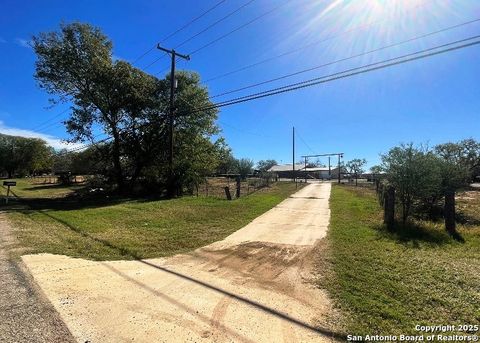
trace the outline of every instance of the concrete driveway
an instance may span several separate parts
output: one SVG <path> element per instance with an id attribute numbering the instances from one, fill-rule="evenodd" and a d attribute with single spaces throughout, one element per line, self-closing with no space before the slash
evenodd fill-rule
<path id="1" fill-rule="evenodd" d="M 121 342 L 125 341 L 158 342 L 323 342 L 338 337 L 327 325 L 332 313 L 330 301 L 324 292 L 313 286 L 312 265 L 313 246 L 326 234 L 329 218 L 328 202 L 331 183 L 309 185 L 224 240 L 190 253 L 167 258 L 136 261 L 97 262 L 47 254 L 23 256 L 24 261 L 77 340 L 81 342 Z"/>

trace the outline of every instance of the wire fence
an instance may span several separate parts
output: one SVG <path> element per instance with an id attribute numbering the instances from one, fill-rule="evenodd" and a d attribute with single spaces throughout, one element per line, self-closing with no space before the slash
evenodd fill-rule
<path id="1" fill-rule="evenodd" d="M 249 195 L 259 190 L 272 184 L 274 182 L 268 177 L 250 177 L 238 180 L 234 177 L 207 177 L 204 183 L 200 184 L 197 191 L 197 196 L 212 197 L 228 199 L 228 192 L 232 198 L 236 198 Z"/>

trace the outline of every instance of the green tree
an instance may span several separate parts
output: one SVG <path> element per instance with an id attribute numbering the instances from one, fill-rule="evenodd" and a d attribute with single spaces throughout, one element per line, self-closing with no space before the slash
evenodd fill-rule
<path id="1" fill-rule="evenodd" d="M 457 170 L 459 168 L 466 169 L 461 171 L 461 174 L 468 173 L 469 181 L 473 181 L 475 177 L 480 176 L 480 142 L 478 142 L 473 139 L 467 139 L 454 143 L 450 143 L 452 142 L 437 145 L 434 150 L 437 154 L 450 163 L 456 165 Z"/>
<path id="2" fill-rule="evenodd" d="M 236 160 L 236 169 L 241 178 L 244 179 L 253 171 L 254 162 L 250 159 L 245 158 L 241 158 Z"/>
<path id="3" fill-rule="evenodd" d="M 276 160 L 272 159 L 268 159 L 266 160 L 262 160 L 258 161 L 257 165 L 257 169 L 262 172 L 266 172 L 267 171 L 272 167 L 278 164 Z"/>
<path id="4" fill-rule="evenodd" d="M 436 151 L 440 153 L 438 156 L 442 182 L 439 191 L 444 198 L 444 209 L 445 227 L 448 233 L 457 239 L 461 238 L 456 230 L 455 215 L 455 194 L 457 190 L 468 185 L 472 178 L 472 166 L 466 158 L 464 154 L 451 154 L 445 153 L 445 150 L 436 148 Z M 447 145 L 443 145 L 444 148 Z"/>
<path id="5" fill-rule="evenodd" d="M 375 165 L 371 167 L 370 170 L 372 174 L 380 174 L 384 172 L 383 168 L 381 168 L 383 167 L 379 165 Z"/>
<path id="6" fill-rule="evenodd" d="M 402 145 L 392 148 L 387 154 L 381 155 L 382 163 L 382 167 L 385 171 L 388 182 L 395 188 L 402 210 L 402 221 L 405 224 L 409 216 L 416 201 L 438 197 L 442 180 L 438 158 L 432 153 L 422 148 L 417 148 L 411 143 L 407 145 Z"/>
<path id="7" fill-rule="evenodd" d="M 350 174 L 354 175 L 355 179 L 356 185 L 358 185 L 358 178 L 361 174 L 365 172 L 364 167 L 367 162 L 366 159 L 357 159 L 359 158 L 348 161 L 345 165 L 347 169 Z"/>
<path id="8" fill-rule="evenodd" d="M 100 30 L 87 24 L 75 23 L 61 25 L 59 32 L 42 33 L 32 39 L 37 58 L 35 76 L 40 86 L 49 93 L 57 96 L 59 101 L 69 101 L 73 103 L 71 116 L 66 122 L 67 129 L 72 136 L 72 141 L 94 142 L 93 128 L 100 126 L 111 141 L 103 146 L 108 149 L 109 162 L 104 165 L 110 166 L 113 179 L 121 191 L 131 188 L 144 171 L 160 183 L 165 183 L 167 173 L 168 139 L 168 115 L 170 92 L 170 82 L 169 77 L 163 80 L 157 79 L 123 61 L 112 61 L 112 43 Z M 196 157 L 188 154 L 192 151 L 192 146 L 218 132 L 215 122 L 217 111 L 211 104 L 206 88 L 200 85 L 200 79 L 196 73 L 178 72 L 176 78 L 178 86 L 176 91 L 175 140 L 175 179 L 178 187 L 183 188 L 193 171 L 186 172 L 184 168 L 197 168 L 200 164 L 184 161 Z M 207 108 L 200 112 L 197 108 Z"/>
<path id="9" fill-rule="evenodd" d="M 53 159 L 53 149 L 47 145 L 46 141 L 36 138 L 28 138 L 4 135 L 0 135 L 0 169 L 7 173 L 8 177 L 12 178 L 15 174 L 30 175 L 35 175 L 40 172 L 51 170 Z"/>

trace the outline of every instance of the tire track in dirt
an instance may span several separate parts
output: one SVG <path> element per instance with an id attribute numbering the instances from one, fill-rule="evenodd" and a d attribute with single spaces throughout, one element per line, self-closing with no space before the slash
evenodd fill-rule
<path id="1" fill-rule="evenodd" d="M 224 327 L 223 322 L 225 316 L 229 305 L 231 304 L 232 300 L 230 297 L 225 296 L 218 302 L 213 311 L 211 319 L 211 326 L 213 334 L 213 340 L 216 342 L 224 342 L 228 340 L 228 334 L 221 328 Z"/>

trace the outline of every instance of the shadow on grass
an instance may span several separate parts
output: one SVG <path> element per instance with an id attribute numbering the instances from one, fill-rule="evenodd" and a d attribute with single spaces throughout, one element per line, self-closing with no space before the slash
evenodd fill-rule
<path id="1" fill-rule="evenodd" d="M 478 217 L 474 217 L 468 214 L 464 213 L 460 211 L 457 211 L 456 216 L 456 222 L 462 224 L 462 225 L 475 226 L 480 226 L 480 220 Z"/>
<path id="2" fill-rule="evenodd" d="M 445 231 L 425 226 L 418 223 L 413 223 L 411 222 L 404 225 L 399 222 L 395 222 L 395 229 L 391 231 L 388 230 L 385 225 L 377 225 L 375 228 L 380 238 L 392 240 L 404 244 L 408 244 L 415 248 L 420 248 L 423 243 L 432 246 L 440 246 L 450 244 L 455 240 L 460 242 L 464 242 L 464 239 L 459 234 L 451 235 Z"/>
<path id="3" fill-rule="evenodd" d="M 29 191 L 45 190 L 54 189 L 60 189 L 68 187 L 81 187 L 85 185 L 84 183 L 74 183 L 68 184 L 56 183 L 54 184 L 38 184 L 36 185 L 34 184 L 30 187 L 24 189 L 24 190 Z"/>
<path id="4" fill-rule="evenodd" d="M 84 188 L 62 197 L 43 198 L 21 197 L 14 194 L 15 198 L 11 198 L 8 205 L 0 203 L 0 209 L 9 212 L 36 210 L 40 211 L 44 210 L 59 211 L 57 210 L 65 211 L 85 209 L 90 209 L 110 206 L 130 201 L 141 202 L 145 203 L 162 200 L 167 200 L 168 198 L 164 196 L 139 196 L 128 197 L 106 192 L 89 193 Z"/>
<path id="5" fill-rule="evenodd" d="M 127 248 L 118 246 L 107 240 L 98 238 L 78 228 L 63 220 L 57 218 L 51 215 L 47 212 L 38 212 L 52 219 L 63 225 L 69 229 L 85 238 L 101 244 L 111 249 L 116 251 L 126 259 L 133 260 L 148 266 L 154 268 L 160 272 L 167 273 L 186 281 L 194 283 L 200 286 L 233 299 L 257 310 L 281 319 L 293 325 L 307 330 L 311 332 L 333 338 L 338 341 L 345 341 L 347 337 L 341 333 L 332 331 L 326 328 L 318 326 L 314 326 L 300 319 L 279 311 L 247 297 L 223 289 L 201 280 L 154 263 L 148 260 L 144 260 L 141 256 Z M 127 280 L 135 283 L 139 286 L 159 297 L 165 297 L 165 295 L 155 290 L 149 285 L 142 283 L 111 267 L 110 268 L 116 273 L 126 278 Z M 178 307 L 187 310 L 181 303 L 174 303 Z M 201 315 L 196 311 L 197 317 Z M 245 338 L 237 335 L 239 338 Z"/>

